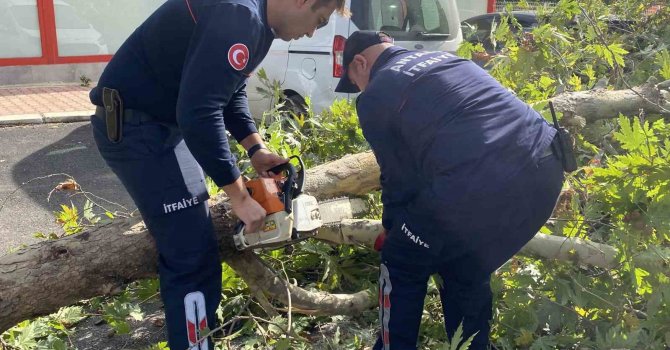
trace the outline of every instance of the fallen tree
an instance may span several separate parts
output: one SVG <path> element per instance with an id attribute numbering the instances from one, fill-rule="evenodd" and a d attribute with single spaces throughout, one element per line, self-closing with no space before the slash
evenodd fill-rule
<path id="1" fill-rule="evenodd" d="M 617 117 L 621 114 L 630 116 L 639 114 L 641 109 L 650 114 L 659 114 L 670 118 L 670 80 L 659 83 L 652 77 L 647 83 L 630 89 L 616 90 L 599 89 L 576 92 L 569 92 L 560 94 L 551 99 L 555 105 L 557 110 L 564 113 L 564 117 L 571 119 L 579 117 L 583 118 L 588 122 Z"/>
<path id="2" fill-rule="evenodd" d="M 157 276 L 157 255 L 153 241 L 139 217 L 133 217 L 126 219 L 117 219 L 113 223 L 85 232 L 57 240 L 39 243 L 0 258 L 0 333 L 23 320 L 52 313 L 63 307 L 91 297 L 119 293 L 128 282 Z M 211 209 L 222 258 L 245 280 L 252 290 L 262 291 L 271 298 L 284 303 L 288 302 L 288 291 L 295 311 L 313 314 L 354 314 L 374 306 L 375 300 L 365 291 L 352 294 L 332 294 L 308 290 L 289 283 L 267 267 L 253 252 L 237 252 L 232 245 L 231 237 L 235 221 L 224 198 L 219 196 L 210 201 Z M 379 188 L 379 170 L 372 153 L 368 152 L 345 157 L 309 170 L 305 190 L 321 199 L 347 195 L 363 195 Z M 583 240 L 539 234 L 523 249 L 523 253 L 545 258 L 572 261 L 582 264 L 610 268 L 616 264 L 616 248 Z M 589 120 L 614 117 L 620 113 L 637 114 L 637 109 L 646 107 L 644 99 L 634 99 L 625 91 L 597 91 L 562 94 L 554 100 L 559 110 L 570 111 L 575 115 L 589 115 Z M 345 221 L 339 227 L 320 230 L 317 238 L 339 244 L 371 244 L 380 230 L 380 222 L 367 220 Z M 636 256 L 639 266 L 662 267 L 670 262 L 670 252 L 659 248 Z M 670 81 L 654 85 L 659 97 L 655 100 L 659 105 L 668 107 L 668 91 Z M 613 99 L 617 109 L 601 107 Z M 656 112 L 667 115 L 662 109 Z"/>
<path id="3" fill-rule="evenodd" d="M 0 258 L 0 333 L 23 320 L 52 313 L 63 307 L 94 296 L 111 295 L 120 292 L 127 283 L 135 280 L 157 276 L 157 254 L 153 240 L 139 217 L 130 217 L 81 233 L 57 240 L 41 242 Z M 287 283 L 267 268 L 253 252 L 238 252 L 232 244 L 231 237 L 236 220 L 223 196 L 211 199 L 210 204 L 221 256 L 253 288 L 264 291 L 271 297 L 287 303 L 287 290 L 291 291 L 293 304 L 297 309 L 312 310 L 318 309 L 328 313 L 354 312 L 367 308 L 371 305 L 365 292 L 349 295 L 333 295 L 309 291 Z M 345 195 L 362 195 L 378 188 L 379 169 L 371 152 L 346 157 L 309 170 L 305 190 L 320 198 L 329 198 Z"/>
<path id="4" fill-rule="evenodd" d="M 0 332 L 23 320 L 55 312 L 59 308 L 94 296 L 114 294 L 121 291 L 126 284 L 134 280 L 157 276 L 156 260 L 157 256 L 152 238 L 139 218 L 117 219 L 111 224 L 62 239 L 35 244 L 15 253 L 0 258 Z M 365 291 L 352 294 L 332 294 L 307 290 L 287 282 L 265 265 L 255 253 L 235 251 L 230 238 L 235 222 L 223 197 L 211 200 L 212 213 L 223 259 L 243 278 L 252 289 L 264 291 L 269 297 L 284 303 L 288 302 L 287 289 L 291 294 L 294 311 L 314 314 L 354 314 L 374 306 L 375 300 Z M 371 153 L 362 153 L 316 167 L 309 171 L 307 189 L 322 199 L 340 195 L 361 195 L 376 189 L 378 185 L 379 170 Z M 551 259 L 568 260 L 595 266 L 610 267 L 615 263 L 616 251 L 613 247 L 586 241 L 538 234 L 524 249 L 524 253 Z M 372 220 L 346 220 L 338 227 L 321 229 L 317 238 L 339 244 L 372 244 L 381 227 L 380 221 Z M 667 251 L 655 256 L 640 256 L 640 262 L 648 261 L 654 264 L 661 264 L 670 257 Z M 349 192 L 343 183 L 353 184 Z"/>

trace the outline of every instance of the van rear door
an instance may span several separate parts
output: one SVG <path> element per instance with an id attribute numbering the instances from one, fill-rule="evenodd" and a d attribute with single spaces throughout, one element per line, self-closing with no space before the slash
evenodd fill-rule
<path id="1" fill-rule="evenodd" d="M 381 30 L 392 36 L 395 40 L 395 44 L 413 50 L 446 51 L 455 52 L 462 40 L 462 36 L 456 0 L 351 0 L 352 22 L 350 33 L 359 30 Z"/>
<path id="2" fill-rule="evenodd" d="M 266 57 L 249 79 L 246 91 L 248 96 L 250 110 L 253 116 L 260 120 L 264 112 L 268 110 L 272 107 L 272 103 L 277 101 L 272 101 L 264 94 L 259 91 L 259 88 L 265 89 L 256 75 L 259 70 L 263 69 L 270 81 L 276 81 L 283 83 L 286 77 L 288 61 L 288 55 L 289 43 L 279 39 L 275 39 L 272 44 Z"/>

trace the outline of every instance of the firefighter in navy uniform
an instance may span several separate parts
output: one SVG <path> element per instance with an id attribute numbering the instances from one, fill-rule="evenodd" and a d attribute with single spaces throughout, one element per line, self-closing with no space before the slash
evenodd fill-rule
<path id="1" fill-rule="evenodd" d="M 398 350 L 415 349 L 428 279 L 433 274 L 439 274 L 443 281 L 440 290 L 446 329 L 451 338 L 462 321 L 466 337 L 477 333 L 470 349 L 485 349 L 488 345 L 489 323 L 492 316 L 492 296 L 489 283 L 491 274 L 533 237 L 550 216 L 562 187 L 563 169 L 555 140 L 556 130 L 527 105 L 518 99 L 472 62 L 444 52 L 409 51 L 393 45 L 390 37 L 382 32 L 360 31 L 352 34 L 345 44 L 344 57 L 345 73 L 335 91 L 351 93 L 362 91 L 357 100 L 357 111 L 364 135 L 372 147 L 381 171 L 383 214 L 382 223 L 387 235 L 382 247 L 379 286 L 381 333 L 373 349 Z"/>
<path id="2" fill-rule="evenodd" d="M 226 130 L 246 149 L 256 171 L 263 176 L 269 176 L 268 169 L 288 161 L 266 149 L 251 117 L 245 90 L 247 78 L 266 56 L 273 39 L 290 40 L 312 35 L 317 28 L 324 26 L 334 10 L 345 15 L 344 0 L 168 0 L 147 19 L 123 44 L 103 72 L 98 85 L 90 94 L 91 100 L 98 107 L 91 119 L 95 140 L 105 161 L 120 179 L 136 204 L 156 243 L 159 254 L 160 291 L 165 307 L 169 346 L 173 349 L 214 349 L 210 339 L 200 339 L 204 328 L 215 328 L 215 313 L 221 298 L 221 265 L 208 206 L 203 170 L 229 195 L 233 210 L 251 232 L 259 230 L 265 216 L 265 210 L 250 197 L 245 188 L 228 143 Z"/>

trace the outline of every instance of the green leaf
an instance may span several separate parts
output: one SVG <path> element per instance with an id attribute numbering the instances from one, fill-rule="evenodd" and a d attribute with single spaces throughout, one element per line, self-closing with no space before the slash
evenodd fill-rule
<path id="1" fill-rule="evenodd" d="M 637 150 L 646 143 L 646 137 L 641 125 L 639 119 L 635 118 L 631 121 L 627 118 L 620 114 L 618 121 L 619 125 L 619 132 L 614 132 L 615 139 L 621 143 L 621 147 L 629 151 Z"/>
<path id="2" fill-rule="evenodd" d="M 453 336 L 451 340 L 450 350 L 458 350 L 458 346 L 463 338 L 462 339 L 463 331 L 463 326 L 462 322 L 461 322 L 458 327 Z"/>
<path id="3" fill-rule="evenodd" d="M 650 294 L 654 291 L 651 285 L 646 279 L 650 274 L 646 270 L 639 268 L 635 268 L 635 275 L 637 290 L 638 294 L 643 295 L 648 293 Z"/>
<path id="4" fill-rule="evenodd" d="M 535 340 L 530 348 L 530 350 L 552 350 L 557 348 L 559 344 L 556 340 L 551 337 L 549 337 L 543 336 L 545 337 L 540 337 Z"/>
<path id="5" fill-rule="evenodd" d="M 129 334 L 131 329 L 129 323 L 124 320 L 116 320 L 116 319 L 109 322 L 108 321 L 109 326 L 118 334 Z"/>
<path id="6" fill-rule="evenodd" d="M 274 348 L 277 350 L 287 350 L 291 349 L 291 342 L 286 338 L 281 338 L 274 344 L 275 346 Z"/>
<path id="7" fill-rule="evenodd" d="M 659 73 L 662 78 L 667 80 L 670 79 L 670 52 L 666 49 L 657 54 L 656 57 L 656 63 L 659 67 Z"/>
<path id="8" fill-rule="evenodd" d="M 143 350 L 165 350 L 170 348 L 167 346 L 167 342 L 160 342 L 158 343 L 146 348 L 141 349 Z"/>
<path id="9" fill-rule="evenodd" d="M 468 59 L 472 59 L 473 53 L 484 52 L 486 51 L 481 43 L 473 44 L 467 41 L 463 41 L 459 46 L 456 52 L 457 55 L 463 58 Z"/>
<path id="10" fill-rule="evenodd" d="M 94 224 L 99 221 L 99 218 L 94 214 L 93 209 L 93 204 L 90 200 L 86 200 L 84 205 L 84 209 L 83 214 L 85 219 L 86 219 L 92 224 Z"/>
<path id="11" fill-rule="evenodd" d="M 574 91 L 580 91 L 583 89 L 582 84 L 581 78 L 580 78 L 576 75 L 573 74 L 571 78 L 569 79 L 568 84 L 572 86 Z"/>
<path id="12" fill-rule="evenodd" d="M 625 67 L 624 56 L 625 55 L 629 53 L 628 51 L 623 48 L 621 44 L 612 44 L 608 46 L 609 51 L 611 51 L 613 57 L 617 64 L 621 67 Z"/>
<path id="13" fill-rule="evenodd" d="M 478 333 L 479 332 L 476 332 L 470 336 L 467 340 L 465 340 L 459 348 L 459 350 L 468 350 L 472 342 Z"/>
<path id="14" fill-rule="evenodd" d="M 54 316 L 55 321 L 62 324 L 67 328 L 71 327 L 77 323 L 85 317 L 82 307 L 78 306 L 70 307 L 61 308 Z"/>

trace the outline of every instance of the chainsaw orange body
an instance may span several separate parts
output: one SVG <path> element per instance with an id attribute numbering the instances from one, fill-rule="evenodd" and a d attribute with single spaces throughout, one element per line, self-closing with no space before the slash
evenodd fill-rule
<path id="1" fill-rule="evenodd" d="M 233 238 L 236 247 L 240 250 L 262 248 L 274 248 L 290 244 L 314 235 L 316 229 L 322 225 L 318 204 L 316 198 L 302 193 L 302 189 L 304 182 L 304 166 L 300 157 L 296 157 L 300 164 L 300 172 L 296 172 L 295 167 L 288 162 L 269 170 L 276 174 L 280 174 L 277 179 L 265 178 L 259 178 L 247 181 L 245 184 L 253 199 L 259 203 L 266 211 L 267 215 L 260 230 L 256 232 L 246 232 L 242 222 L 238 223 Z"/>
<path id="2" fill-rule="evenodd" d="M 280 196 L 281 192 L 275 180 L 270 178 L 257 178 L 259 179 L 248 180 L 245 184 L 253 199 L 259 203 L 266 211 L 268 215 L 283 211 L 285 208 L 284 203 L 281 201 Z"/>

